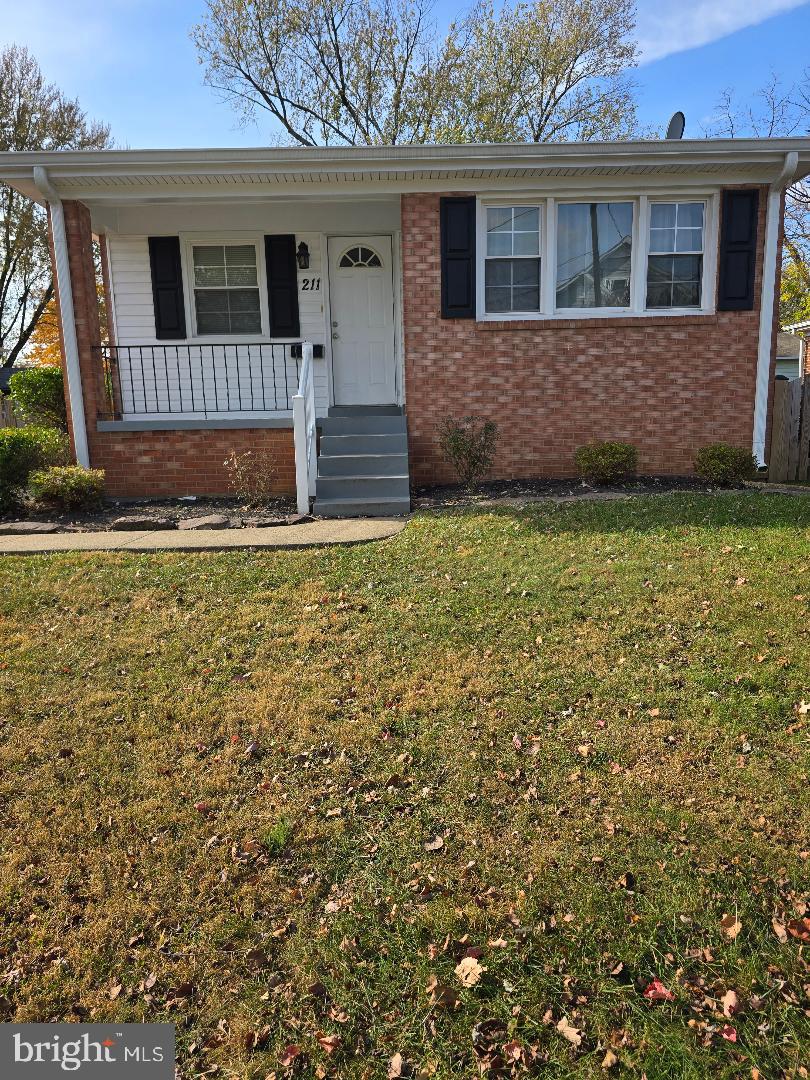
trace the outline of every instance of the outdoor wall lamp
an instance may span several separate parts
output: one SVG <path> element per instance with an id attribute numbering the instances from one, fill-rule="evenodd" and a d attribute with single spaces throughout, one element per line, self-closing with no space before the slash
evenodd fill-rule
<path id="1" fill-rule="evenodd" d="M 304 270 L 308 269 L 310 264 L 308 245 L 303 241 L 299 243 L 296 254 L 297 265 L 299 269 Z"/>

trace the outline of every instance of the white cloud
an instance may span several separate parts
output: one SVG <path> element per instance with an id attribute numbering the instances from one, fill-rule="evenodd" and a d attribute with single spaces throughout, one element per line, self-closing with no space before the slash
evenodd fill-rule
<path id="1" fill-rule="evenodd" d="M 807 0 L 682 0 L 676 3 L 665 4 L 662 0 L 642 0 L 638 7 L 637 34 L 642 63 L 648 63 L 670 55 L 707 44 L 746 27 L 756 25 L 775 15 L 803 5 Z"/>

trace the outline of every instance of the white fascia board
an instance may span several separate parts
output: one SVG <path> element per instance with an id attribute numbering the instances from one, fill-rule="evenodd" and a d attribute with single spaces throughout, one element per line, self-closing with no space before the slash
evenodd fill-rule
<path id="1" fill-rule="evenodd" d="M 209 178 L 212 187 L 217 179 L 243 174 L 292 179 L 311 176 L 310 184 L 368 182 L 376 186 L 387 181 L 401 190 L 414 181 L 422 191 L 427 180 L 443 183 L 466 173 L 478 174 L 480 179 L 527 168 L 542 174 L 554 169 L 644 172 L 649 169 L 715 171 L 722 177 L 725 170 L 749 170 L 754 174 L 747 182 L 770 182 L 778 174 L 789 151 L 799 154 L 799 174 L 810 173 L 810 138 L 673 141 L 660 140 L 602 143 L 434 145 L 384 147 L 248 148 L 185 150 L 125 150 L 0 153 L 0 179 L 35 197 L 32 175 L 33 165 L 46 166 L 56 187 L 72 194 L 81 189 L 81 181 L 92 177 L 98 195 L 98 182 L 109 177 L 111 191 L 125 180 L 148 190 L 150 178 L 159 186 L 176 192 L 175 182 L 195 178 Z M 228 197 L 238 193 L 238 186 L 228 184 Z M 465 177 L 466 184 L 477 177 Z"/>

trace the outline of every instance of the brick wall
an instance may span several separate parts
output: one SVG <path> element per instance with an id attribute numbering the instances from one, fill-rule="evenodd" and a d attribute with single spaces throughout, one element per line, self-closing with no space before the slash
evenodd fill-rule
<path id="1" fill-rule="evenodd" d="M 759 310 L 702 316 L 487 322 L 463 319 L 443 320 L 440 315 L 439 194 L 415 194 L 402 196 L 403 291 L 407 406 L 412 475 L 416 483 L 446 482 L 455 479 L 438 449 L 437 428 L 443 416 L 479 413 L 499 423 L 501 438 L 493 477 L 572 476 L 574 449 L 592 439 L 624 439 L 638 446 L 641 472 L 659 474 L 688 474 L 697 447 L 718 440 L 751 448 L 759 323 Z M 761 197 L 756 291 L 759 296 L 766 192 Z"/>
<path id="2" fill-rule="evenodd" d="M 107 494 L 120 497 L 200 495 L 225 494 L 229 489 L 224 462 L 230 451 L 271 453 L 277 471 L 275 487 L 279 493 L 295 493 L 293 435 L 291 429 L 242 428 L 234 429 L 110 432 L 97 430 L 97 419 L 104 399 L 100 355 L 91 347 L 100 343 L 98 301 L 92 245 L 92 233 L 89 213 L 83 203 L 65 200 L 64 206 L 91 466 L 105 469 Z"/>

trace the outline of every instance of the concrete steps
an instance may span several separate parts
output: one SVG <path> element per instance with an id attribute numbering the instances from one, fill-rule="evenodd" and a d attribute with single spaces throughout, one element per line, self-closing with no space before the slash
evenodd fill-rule
<path id="1" fill-rule="evenodd" d="M 332 407 L 322 426 L 314 514 L 323 517 L 386 517 L 410 513 L 409 477 L 406 422 L 402 409 L 396 406 L 377 407 Z"/>

